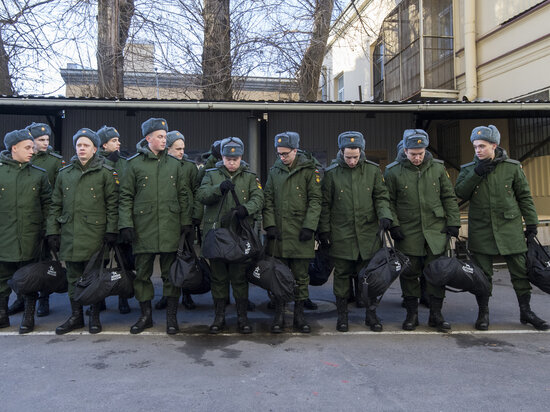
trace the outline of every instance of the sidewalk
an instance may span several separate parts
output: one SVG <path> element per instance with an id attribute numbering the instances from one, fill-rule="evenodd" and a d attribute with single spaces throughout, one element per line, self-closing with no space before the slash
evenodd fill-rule
<path id="1" fill-rule="evenodd" d="M 519 321 L 519 309 L 507 269 L 495 268 L 493 296 L 490 301 L 490 316 L 491 324 L 488 332 L 476 331 L 473 326 L 477 316 L 477 306 L 474 295 L 467 293 L 454 293 L 448 292 L 443 309 L 444 318 L 451 323 L 453 333 L 497 333 L 501 331 L 519 333 L 537 332 L 531 325 L 522 325 Z M 319 305 L 319 310 L 311 311 L 306 310 L 306 316 L 312 327 L 312 335 L 343 334 L 335 330 L 336 314 L 331 278 L 324 286 L 310 287 L 310 298 Z M 211 293 L 193 296 L 197 309 L 188 311 L 179 303 L 178 318 L 182 335 L 208 334 L 208 328 L 214 317 Z M 387 292 L 381 302 L 377 314 L 381 318 L 384 328 L 383 334 L 412 334 L 401 330 L 401 324 L 405 317 L 405 309 L 401 307 L 401 292 L 398 279 Z M 108 297 L 107 302 L 107 310 L 100 313 L 103 329 L 102 334 L 129 334 L 130 327 L 139 317 L 139 304 L 134 298 L 130 300 L 131 313 L 122 316 L 118 311 L 118 297 Z M 35 318 L 35 335 L 55 334 L 55 328 L 66 320 L 70 313 L 70 307 L 67 294 L 55 294 L 50 297 L 50 316 Z M 258 287 L 250 285 L 250 300 L 256 304 L 256 310 L 248 313 L 255 334 L 268 334 L 273 314 L 267 307 L 268 300 L 267 293 Z M 543 319 L 550 321 L 550 296 L 533 286 L 531 305 L 534 312 Z M 349 303 L 350 334 L 377 334 L 364 325 L 364 309 L 356 308 L 355 303 Z M 154 327 L 147 330 L 144 334 L 165 334 L 165 311 L 153 310 Z M 238 334 L 236 330 L 236 312 L 233 296 L 226 310 L 227 326 L 224 334 Z M 439 333 L 427 326 L 429 309 L 421 305 L 419 309 L 420 325 L 414 333 Z M 11 326 L 0 330 L 0 335 L 17 334 L 22 314 L 17 314 L 10 317 Z M 156 294 L 153 304 L 160 298 L 162 291 L 160 276 L 157 272 L 153 277 Z M 287 305 L 286 318 L 286 333 L 292 333 L 292 303 Z M 86 328 L 71 333 L 75 334 L 88 333 Z M 10 303 L 16 298 L 13 293 L 10 298 Z"/>

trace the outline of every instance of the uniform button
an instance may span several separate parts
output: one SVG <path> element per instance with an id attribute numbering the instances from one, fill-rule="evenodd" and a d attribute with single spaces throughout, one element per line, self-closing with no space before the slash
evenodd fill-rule
<path id="1" fill-rule="evenodd" d="M 89 190 L 93 191 L 95 189 L 93 187 Z"/>
<path id="2" fill-rule="evenodd" d="M 144 187 L 147 185 L 143 184 L 143 188 Z"/>
<path id="3" fill-rule="evenodd" d="M 146 181 L 148 178 L 146 175 L 145 177 Z"/>
<path id="4" fill-rule="evenodd" d="M 31 189 L 34 191 L 37 189 L 34 187 Z"/>
<path id="5" fill-rule="evenodd" d="M 170 176 L 171 179 L 173 179 L 173 176 Z"/>
<path id="6" fill-rule="evenodd" d="M 299 187 L 297 185 L 296 189 L 299 190 Z"/>
<path id="7" fill-rule="evenodd" d="M 246 197 L 243 197 L 243 200 L 246 200 Z"/>
<path id="8" fill-rule="evenodd" d="M 67 187 L 66 190 L 69 190 L 69 187 Z"/>
<path id="9" fill-rule="evenodd" d="M 409 188 L 407 187 L 409 186 L 405 186 L 405 189 Z"/>

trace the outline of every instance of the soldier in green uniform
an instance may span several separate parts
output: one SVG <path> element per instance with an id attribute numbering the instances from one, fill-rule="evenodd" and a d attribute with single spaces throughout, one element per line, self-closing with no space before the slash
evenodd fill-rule
<path id="1" fill-rule="evenodd" d="M 421 293 L 419 279 L 425 266 L 445 252 L 447 243 L 447 236 L 458 236 L 460 225 L 459 210 L 452 184 L 445 169 L 443 161 L 434 158 L 426 148 L 429 144 L 428 134 L 423 129 L 406 129 L 403 136 L 403 152 L 396 161 L 386 166 L 385 177 L 390 196 L 390 205 L 394 216 L 391 233 L 398 249 L 409 257 L 412 269 L 402 274 L 400 279 L 407 315 L 402 327 L 405 330 L 414 330 L 418 324 L 418 301 Z M 427 290 L 430 297 L 430 305 L 429 326 L 434 327 L 443 332 L 450 330 L 450 324 L 444 320 L 441 311 L 445 294 L 445 288 L 427 284 Z"/>
<path id="2" fill-rule="evenodd" d="M 188 241 L 193 245 L 196 228 L 200 226 L 203 213 L 203 205 L 196 198 L 196 193 L 200 184 L 198 180 L 198 169 L 195 163 L 188 158 L 185 154 L 185 138 L 183 134 L 178 131 L 171 131 L 167 133 L 167 142 L 166 146 L 169 154 L 181 161 L 183 168 L 184 177 L 187 181 L 191 192 L 189 195 L 194 201 L 190 203 L 191 209 L 189 212 L 192 217 L 192 222 L 195 229 L 189 233 Z M 191 295 L 187 293 L 183 293 L 182 300 L 182 304 L 188 309 L 192 310 L 196 308 Z M 160 306 L 166 306 L 156 302 Z M 163 295 L 163 299 L 167 299 Z"/>
<path id="3" fill-rule="evenodd" d="M 299 150 L 299 135 L 295 132 L 286 132 L 275 135 L 275 143 L 278 158 L 270 170 L 265 189 L 265 206 L 263 212 L 263 223 L 268 241 L 268 252 L 281 260 L 289 266 L 297 282 L 295 297 L 293 327 L 303 333 L 310 333 L 310 327 L 304 316 L 304 302 L 309 296 L 308 288 L 309 280 L 308 268 L 309 262 L 314 256 L 315 241 L 313 236 L 317 228 L 321 211 L 321 178 L 314 158 L 309 153 Z M 276 314 L 270 330 L 274 333 L 280 333 L 284 327 L 284 306 L 282 302 L 276 302 Z"/>
<path id="4" fill-rule="evenodd" d="M 207 170 L 216 167 L 216 163 L 222 160 L 220 149 L 221 140 L 216 140 L 212 145 L 210 151 L 202 154 L 202 158 L 204 159 L 204 165 L 201 169 L 200 167 L 197 177 L 199 187 L 201 183 Z"/>
<path id="5" fill-rule="evenodd" d="M 354 130 L 338 135 L 338 156 L 325 171 L 322 188 L 322 210 L 318 230 L 321 243 L 330 245 L 329 254 L 333 259 L 335 269 L 334 274 L 333 289 L 336 300 L 338 316 L 336 330 L 343 332 L 348 331 L 348 312 L 347 307 L 350 290 L 350 277 L 357 277 L 358 272 L 363 268 L 382 245 L 378 233 L 380 229 L 391 229 L 392 215 L 389 204 L 389 195 L 384 183 L 381 171 L 376 163 L 367 160 L 364 153 L 365 141 L 363 134 Z M 376 315 L 376 302 L 369 302 L 366 312 L 365 323 L 374 331 L 382 331 L 382 326 Z"/>
<path id="6" fill-rule="evenodd" d="M 220 219 L 234 208 L 239 219 L 248 219 L 251 224 L 255 215 L 261 212 L 264 201 L 264 195 L 259 180 L 242 159 L 244 148 L 243 142 L 238 137 L 230 137 L 222 140 L 221 145 L 222 160 L 216 163 L 216 168 L 207 169 L 197 193 L 197 199 L 205 205 L 203 221 L 205 235 L 215 224 L 219 226 L 225 223 L 217 221 L 219 215 Z M 231 283 L 236 304 L 238 320 L 238 332 L 245 334 L 253 332 L 247 317 L 248 291 L 248 284 L 245 273 L 246 264 L 240 263 L 226 263 L 212 259 L 210 263 L 212 271 L 211 287 L 215 310 L 215 318 L 210 328 L 210 333 L 215 334 L 221 332 L 225 325 L 225 310 L 226 302 L 229 296 L 229 287 Z M 239 200 L 240 205 L 236 206 L 234 199 L 229 193 L 233 189 Z M 219 210 L 225 194 L 222 211 Z"/>
<path id="7" fill-rule="evenodd" d="M 64 166 L 65 162 L 63 161 L 62 156 L 54 152 L 52 147 L 49 145 L 52 132 L 49 125 L 42 123 L 33 123 L 25 128 L 31 133 L 34 140 L 34 153 L 31 162 L 34 165 L 46 170 L 51 187 L 53 188 L 59 169 Z M 40 296 L 38 302 L 37 317 L 47 316 L 49 313 L 49 296 Z M 24 300 L 22 296 L 18 296 L 16 300 L 9 308 L 8 312 L 10 316 L 24 310 Z"/>
<path id="8" fill-rule="evenodd" d="M 48 243 L 51 249 L 59 253 L 60 259 L 65 261 L 67 271 L 68 291 L 71 307 L 71 315 L 66 322 L 56 328 L 56 334 L 64 334 L 76 329 L 84 327 L 83 306 L 74 300 L 74 291 L 76 283 L 82 275 L 91 256 L 100 249 L 104 242 L 113 245 L 117 238 L 118 200 L 118 178 L 115 170 L 104 163 L 104 159 L 96 154 L 100 144 L 99 138 L 95 132 L 87 128 L 81 128 L 73 137 L 73 143 L 76 153 L 70 164 L 60 170 L 52 195 L 52 204 L 47 223 Z M 102 329 L 99 314 L 99 302 L 90 307 L 89 333 L 99 333 Z"/>
<path id="9" fill-rule="evenodd" d="M 492 282 L 493 260 L 496 255 L 503 256 L 508 266 L 512 282 L 519 304 L 521 324 L 530 323 L 538 330 L 548 330 L 548 324 L 533 313 L 530 307 L 531 287 L 527 277 L 526 256 L 527 246 L 524 237 L 534 237 L 537 233 L 538 217 L 527 180 L 520 163 L 515 160 L 509 159 L 504 149 L 498 146 L 500 142 L 500 133 L 494 125 L 474 127 L 470 137 L 475 153 L 474 161 L 462 166 L 456 185 L 457 196 L 469 202 L 468 233 L 468 247 L 473 253 L 473 258 Z M 488 297 L 477 297 L 479 312 L 475 327 L 480 330 L 488 330 L 489 324 Z M 523 234 L 522 216 L 527 228 Z"/>
<path id="10" fill-rule="evenodd" d="M 163 295 L 168 297 L 166 316 L 167 326 L 165 331 L 169 334 L 175 334 L 179 332 L 177 313 L 180 290 L 171 283 L 169 276 L 169 270 L 176 257 L 180 234 L 192 232 L 192 221 L 189 213 L 191 200 L 189 196 L 190 190 L 184 177 L 182 163 L 166 153 L 166 135 L 168 128 L 166 120 L 159 118 L 150 118 L 141 125 L 143 138 L 137 145 L 137 154 L 129 158 L 122 178 L 119 211 L 119 226 L 122 240 L 127 243 L 132 243 L 135 257 L 136 277 L 134 281 L 135 297 L 140 302 L 141 315 L 138 320 L 130 329 L 130 333 L 135 334 L 153 326 L 151 302 L 154 296 L 154 287 L 150 279 L 153 272 L 153 266 L 156 255 L 160 257 L 161 276 L 163 281 Z"/>
<path id="11" fill-rule="evenodd" d="M 45 226 L 45 222 L 50 204 L 51 189 L 45 170 L 30 163 L 34 145 L 32 135 L 27 129 L 11 131 L 4 136 L 4 144 L 7 149 L 0 153 L 0 329 L 10 326 L 8 311 L 8 300 L 11 291 L 7 283 L 16 270 L 35 260 L 38 255 L 40 242 Z M 34 313 L 36 304 L 37 294 L 24 296 L 24 313 L 19 331 L 21 334 L 31 332 L 34 328 Z"/>
<path id="12" fill-rule="evenodd" d="M 105 125 L 96 132 L 100 140 L 100 144 L 99 155 L 104 158 L 105 164 L 112 166 L 119 176 L 119 178 L 123 174 L 127 160 L 128 159 L 120 154 L 120 148 L 121 144 L 120 139 L 120 135 L 116 128 Z M 118 306 L 120 314 L 126 314 L 131 312 L 127 298 L 118 296 Z M 127 244 L 120 244 L 121 251 L 128 259 L 132 258 L 131 246 Z M 105 309 L 105 301 L 101 301 L 101 310 Z"/>

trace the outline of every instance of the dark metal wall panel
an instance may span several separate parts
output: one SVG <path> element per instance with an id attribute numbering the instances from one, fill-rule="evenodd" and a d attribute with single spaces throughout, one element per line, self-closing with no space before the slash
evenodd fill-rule
<path id="1" fill-rule="evenodd" d="M 105 125 L 116 127 L 121 135 L 122 145 L 121 150 L 134 154 L 136 143 L 142 139 L 141 128 L 141 123 L 151 117 L 161 117 L 166 119 L 170 130 L 178 130 L 183 133 L 186 138 L 186 152 L 194 159 L 197 154 L 207 151 L 210 147 L 213 141 L 230 136 L 238 136 L 247 144 L 248 124 L 248 112 L 210 112 L 188 111 L 168 111 L 160 112 L 154 111 L 98 110 L 67 110 L 63 122 L 63 155 L 68 158 L 73 154 L 72 141 L 72 135 L 81 127 L 87 127 L 96 130 Z"/>
<path id="2" fill-rule="evenodd" d="M 354 130 L 362 132 L 366 140 L 366 151 L 380 156 L 385 152 L 388 160 L 392 162 L 396 154 L 396 144 L 402 137 L 403 129 L 414 127 L 414 116 L 408 113 L 394 114 L 336 113 L 286 112 L 269 112 L 267 132 L 267 159 L 275 159 L 275 153 L 273 139 L 277 133 L 289 130 L 298 132 L 301 137 L 301 147 L 314 153 L 325 166 L 334 158 L 338 150 L 337 143 L 337 136 L 344 131 Z"/>

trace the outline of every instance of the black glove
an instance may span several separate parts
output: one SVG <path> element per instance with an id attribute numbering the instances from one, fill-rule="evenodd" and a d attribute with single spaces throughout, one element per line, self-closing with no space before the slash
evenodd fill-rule
<path id="1" fill-rule="evenodd" d="M 183 225 L 181 228 L 180 234 L 185 237 L 188 241 L 189 243 L 193 244 L 193 243 L 195 239 L 195 233 L 193 229 L 193 225 Z"/>
<path id="2" fill-rule="evenodd" d="M 119 160 L 120 156 L 120 155 L 118 151 L 113 151 L 115 152 L 111 152 L 108 156 L 105 157 L 109 160 L 116 163 Z"/>
<path id="3" fill-rule="evenodd" d="M 59 253 L 60 247 L 60 235 L 49 235 L 45 238 L 47 238 L 48 246 L 51 251 L 55 253 Z"/>
<path id="4" fill-rule="evenodd" d="M 304 228 L 302 228 L 299 233 L 299 240 L 302 242 L 308 241 L 312 239 L 314 231 L 310 229 Z"/>
<path id="5" fill-rule="evenodd" d="M 445 233 L 452 237 L 458 238 L 459 234 L 460 227 L 458 226 L 446 226 L 444 229 L 443 233 Z"/>
<path id="6" fill-rule="evenodd" d="M 385 218 L 380 218 L 379 221 L 379 225 L 380 229 L 387 230 L 389 230 L 393 221 L 391 219 Z"/>
<path id="7" fill-rule="evenodd" d="M 280 240 L 281 239 L 281 235 L 277 227 L 275 226 L 271 226 L 266 228 L 265 227 L 266 235 L 267 239 L 272 240 L 278 239 Z"/>
<path id="8" fill-rule="evenodd" d="M 537 227 L 537 225 L 533 224 L 529 224 L 531 225 L 526 225 L 526 229 L 524 233 L 526 238 L 529 240 L 534 238 L 536 237 L 538 232 Z"/>
<path id="9" fill-rule="evenodd" d="M 239 205 L 235 207 L 236 214 L 238 218 L 242 220 L 248 216 L 248 211 L 244 205 Z"/>
<path id="10" fill-rule="evenodd" d="M 494 170 L 496 166 L 492 161 L 491 159 L 484 159 L 479 161 L 477 165 L 475 166 L 474 171 L 477 175 L 482 176 L 484 176 L 490 173 Z"/>
<path id="11" fill-rule="evenodd" d="M 135 237 L 135 231 L 133 227 L 128 227 L 120 230 L 121 240 L 122 243 L 124 243 L 128 244 L 132 243 Z"/>
<path id="12" fill-rule="evenodd" d="M 400 227 L 401 226 L 395 226 L 391 228 L 390 229 L 390 234 L 393 240 L 397 241 L 401 241 L 405 239 L 405 237 Z"/>
<path id="13" fill-rule="evenodd" d="M 222 194 L 224 194 L 231 190 L 235 187 L 234 183 L 229 180 L 225 180 L 219 185 Z"/>
<path id="14" fill-rule="evenodd" d="M 330 234 L 330 232 L 324 232 L 319 234 L 319 238 L 320 246 L 323 248 L 329 248 L 331 243 Z"/>
<path id="15" fill-rule="evenodd" d="M 103 239 L 104 243 L 111 247 L 116 243 L 118 237 L 118 233 L 105 233 Z"/>

